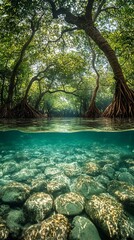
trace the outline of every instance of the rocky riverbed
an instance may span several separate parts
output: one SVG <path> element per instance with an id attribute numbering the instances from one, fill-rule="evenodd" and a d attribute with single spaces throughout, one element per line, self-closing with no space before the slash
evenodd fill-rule
<path id="1" fill-rule="evenodd" d="M 100 147 L 94 144 L 89 149 L 78 146 L 63 145 L 60 151 L 56 146 L 51 146 L 48 144 L 45 148 L 40 147 L 31 150 L 25 148 L 19 151 L 5 148 L 1 151 L 0 160 L 0 236 L 0 240 L 90 240 L 134 240 L 134 159 L 132 150 L 127 153 L 121 148 L 112 145 Z"/>

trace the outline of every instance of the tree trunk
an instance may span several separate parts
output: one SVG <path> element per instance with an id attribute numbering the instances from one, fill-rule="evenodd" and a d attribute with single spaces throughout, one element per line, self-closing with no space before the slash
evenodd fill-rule
<path id="1" fill-rule="evenodd" d="M 33 83 L 33 82 L 37 80 L 37 76 L 36 76 L 32 78 L 29 83 L 26 90 L 25 95 L 21 102 L 16 105 L 12 110 L 11 113 L 12 111 L 12 116 L 15 118 L 40 118 L 44 116 L 40 113 L 40 112 L 35 109 L 27 102 L 28 94 Z"/>
<path id="2" fill-rule="evenodd" d="M 108 117 L 118 117 L 122 118 L 127 117 L 134 117 L 134 92 L 130 89 L 128 87 L 124 78 L 121 67 L 116 56 L 114 51 L 110 46 L 109 44 L 96 28 L 93 26 L 86 27 L 88 26 L 85 27 L 85 32 L 91 37 L 98 46 L 104 53 L 108 60 L 114 73 L 114 77 L 116 81 L 115 92 L 114 99 L 112 103 L 106 109 L 103 114 L 103 116 Z"/>
<path id="3" fill-rule="evenodd" d="M 103 116 L 112 118 L 117 117 L 121 118 L 128 117 L 134 117 L 134 91 L 130 89 L 127 85 L 120 65 L 114 51 L 111 47 L 107 41 L 93 25 L 91 26 L 83 25 L 83 28 L 88 36 L 93 40 L 104 53 L 108 60 L 110 64 L 114 74 L 114 78 L 116 81 L 114 99 L 112 103 L 107 107 L 103 114 Z"/>
<path id="4" fill-rule="evenodd" d="M 17 118 L 40 118 L 44 116 L 39 112 L 40 111 L 35 110 L 32 106 L 27 103 L 26 99 L 24 99 L 14 107 L 11 112 L 12 112 L 12 117 Z"/>
<path id="5" fill-rule="evenodd" d="M 113 71 L 115 80 L 116 80 L 115 93 L 114 99 L 110 106 L 104 111 L 104 116 L 109 117 L 134 117 L 134 91 L 128 88 L 120 65 L 116 56 L 115 52 L 111 47 L 107 41 L 101 34 L 98 29 L 94 26 L 94 23 L 92 17 L 93 6 L 94 0 L 88 0 L 88 2 L 85 10 L 86 10 L 85 16 L 76 16 L 69 11 L 68 9 L 62 8 L 56 11 L 56 6 L 55 6 L 53 1 L 48 1 L 51 6 L 54 18 L 58 17 L 58 15 L 63 14 L 65 15 L 65 19 L 69 24 L 73 24 L 77 26 L 79 30 L 80 29 L 84 30 L 87 35 L 92 39 L 103 52 L 107 58 L 110 64 Z"/>
<path id="6" fill-rule="evenodd" d="M 2 82 L 0 93 L 1 98 L 1 102 L 0 105 L 2 106 L 4 103 L 4 85 L 5 79 L 3 78 L 1 78 Z"/>
<path id="7" fill-rule="evenodd" d="M 96 106 L 96 102 L 95 104 L 97 94 L 99 87 L 99 82 L 100 76 L 95 65 L 96 55 L 91 43 L 89 39 L 90 46 L 92 53 L 92 66 L 97 76 L 96 79 L 96 86 L 92 95 L 91 101 L 87 112 L 85 113 L 85 117 L 89 118 L 93 118 L 100 117 L 100 112 L 98 108 Z"/>
<path id="8" fill-rule="evenodd" d="M 41 93 L 40 94 L 35 104 L 35 109 L 39 109 L 39 106 L 41 101 L 43 97 L 46 93 L 46 91 Z"/>

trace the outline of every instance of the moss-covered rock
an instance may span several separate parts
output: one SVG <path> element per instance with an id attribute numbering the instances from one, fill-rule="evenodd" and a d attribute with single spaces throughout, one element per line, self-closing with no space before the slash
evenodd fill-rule
<path id="1" fill-rule="evenodd" d="M 84 163 L 86 164 L 84 165 L 82 170 L 84 174 L 88 174 L 93 176 L 97 176 L 100 172 L 100 167 L 97 163 L 91 162 L 86 162 L 88 163 Z"/>
<path id="2" fill-rule="evenodd" d="M 53 201 L 50 195 L 42 192 L 40 193 L 35 193 L 29 197 L 26 201 L 24 205 L 24 212 L 26 217 L 30 222 L 34 223 L 42 221 L 50 212 L 52 209 L 53 205 Z"/>
<path id="3" fill-rule="evenodd" d="M 112 197 L 108 194 L 102 194 L 99 196 L 92 196 L 90 200 L 87 203 L 85 208 L 87 213 L 95 224 L 99 226 L 98 227 L 102 229 L 109 238 L 109 239 L 118 240 L 127 240 L 128 237 L 131 237 L 133 231 L 130 225 L 129 219 L 128 218 L 125 214 L 122 205 L 118 202 Z"/>
<path id="4" fill-rule="evenodd" d="M 16 239 L 17 238 L 21 235 L 22 227 L 24 223 L 25 225 L 25 220 L 23 212 L 21 209 L 17 209 L 13 210 L 13 208 L 8 214 L 6 221 L 7 227 L 8 227 L 10 232 L 10 236 L 11 236 Z"/>
<path id="5" fill-rule="evenodd" d="M 100 183 L 96 181 L 91 177 L 87 175 L 82 175 L 78 177 L 72 186 L 72 191 L 78 193 L 82 195 L 87 199 L 89 199 L 93 194 L 97 195 L 101 193 L 106 191 L 105 187 Z"/>
<path id="6" fill-rule="evenodd" d="M 76 193 L 71 192 L 69 193 L 63 194 L 56 198 L 54 202 L 55 206 L 57 212 L 62 214 L 69 215 L 76 215 L 82 212 L 84 208 L 85 202 L 84 197 Z"/>
<path id="7" fill-rule="evenodd" d="M 81 174 L 81 168 L 79 167 L 77 162 L 73 162 L 71 163 L 64 163 L 62 166 L 62 168 L 66 176 L 71 177 L 77 176 Z"/>
<path id="8" fill-rule="evenodd" d="M 2 187 L 1 192 L 1 200 L 5 203 L 18 205 L 22 204 L 28 197 L 30 193 L 30 187 L 29 189 L 28 185 L 19 183 L 17 182 L 12 182 Z"/>
<path id="9" fill-rule="evenodd" d="M 56 214 L 52 216 L 39 224 L 32 225 L 23 232 L 21 240 L 58 240 L 67 240 L 68 234 L 70 230 L 70 225 L 67 218 L 64 216 L 60 214 Z"/>
<path id="10" fill-rule="evenodd" d="M 116 180 L 111 182 L 108 188 L 109 193 L 111 193 L 115 196 L 116 196 L 119 201 L 124 205 L 126 209 L 131 210 L 131 214 L 132 212 L 134 215 L 134 186 L 130 185 L 125 182 L 116 181 Z"/>
<path id="11" fill-rule="evenodd" d="M 43 179 L 37 179 L 39 178 L 35 179 L 31 182 L 31 193 L 40 192 L 46 192 L 47 188 L 47 181 Z"/>
<path id="12" fill-rule="evenodd" d="M 9 230 L 6 225 L 5 221 L 0 217 L 0 240 L 6 240 L 8 238 L 9 234 Z"/>
<path id="13" fill-rule="evenodd" d="M 47 188 L 48 193 L 52 194 L 55 198 L 56 197 L 64 193 L 69 192 L 69 189 L 68 185 L 64 182 L 60 182 L 55 180 L 51 180 L 49 183 L 48 181 Z"/>

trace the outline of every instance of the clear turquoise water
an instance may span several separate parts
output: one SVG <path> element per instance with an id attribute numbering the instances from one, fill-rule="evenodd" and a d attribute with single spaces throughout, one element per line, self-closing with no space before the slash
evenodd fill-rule
<path id="1" fill-rule="evenodd" d="M 91 157 L 99 160 L 104 159 L 110 155 L 121 157 L 124 155 L 130 155 L 130 157 L 134 157 L 134 133 L 133 122 L 111 122 L 111 120 L 88 120 L 72 119 L 65 119 L 61 120 L 58 119 L 49 121 L 47 120 L 42 120 L 29 122 L 13 121 L 0 122 L 0 159 L 2 162 L 11 159 L 16 158 L 16 153 L 21 154 L 22 158 L 20 161 L 23 160 L 23 156 L 28 159 L 43 155 L 55 160 L 56 161 L 57 157 L 59 162 L 66 161 L 76 161 L 82 157 L 83 161 Z"/>
<path id="2" fill-rule="evenodd" d="M 132 163 L 134 161 L 134 121 L 130 120 L 124 121 L 117 120 L 115 121 L 108 119 L 91 120 L 73 119 L 58 119 L 46 120 L 40 119 L 42 120 L 9 120 L 0 120 L 0 186 L 7 184 L 8 182 L 16 180 L 16 175 L 19 182 L 30 184 L 34 179 L 39 178 L 41 173 L 41 177 L 45 179 L 44 171 L 47 166 L 51 168 L 55 167 L 59 168 L 60 163 L 77 163 L 80 170 L 87 162 L 92 162 L 99 163 L 104 160 L 103 165 L 111 162 L 111 164 L 118 162 L 119 169 L 116 168 L 116 173 L 129 170 L 129 165 L 124 164 L 127 159 Z M 21 179 L 17 174 L 22 168 L 31 170 L 35 176 L 31 175 L 27 178 L 23 178 L 23 174 L 21 174 Z M 104 234 L 100 232 L 102 240 L 108 240 Z M 73 175 L 70 179 L 72 184 L 77 176 Z M 12 167 L 15 162 L 16 169 L 15 171 Z M 99 172 L 100 176 L 104 173 Z M 2 176 L 1 170 L 4 172 Z M 128 169 L 126 170 L 127 165 Z"/>

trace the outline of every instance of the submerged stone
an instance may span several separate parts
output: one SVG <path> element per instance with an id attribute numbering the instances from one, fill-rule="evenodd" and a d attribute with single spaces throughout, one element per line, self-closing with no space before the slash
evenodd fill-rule
<path id="1" fill-rule="evenodd" d="M 25 222 L 24 214 L 22 210 L 17 209 L 15 210 L 11 210 L 8 215 L 6 221 L 7 227 L 9 228 L 10 234 L 13 238 L 16 238 L 20 236 L 21 235 L 22 227 L 22 226 Z"/>
<path id="2" fill-rule="evenodd" d="M 90 200 L 87 203 L 85 208 L 87 213 L 93 222 L 100 228 L 101 228 L 110 239 L 123 240 L 127 240 L 127 238 L 131 237 L 133 233 L 130 224 L 129 219 L 125 214 L 122 205 L 118 202 L 111 196 L 108 194 L 102 194 L 98 196 L 92 196 Z"/>
<path id="3" fill-rule="evenodd" d="M 77 162 L 73 162 L 71 163 L 67 163 L 62 165 L 63 170 L 66 176 L 70 177 L 77 176 L 81 174 L 81 169 L 78 165 Z"/>
<path id="4" fill-rule="evenodd" d="M 28 197 L 30 193 L 30 187 L 29 189 L 28 185 L 19 183 L 17 182 L 12 182 L 8 184 L 7 185 L 2 187 L 1 192 L 1 200 L 5 203 L 14 204 L 19 205 L 17 204 L 22 204 Z"/>
<path id="5" fill-rule="evenodd" d="M 134 182 L 134 178 L 131 173 L 130 173 L 126 171 L 127 172 L 118 172 L 118 174 L 116 174 L 116 176 L 117 180 L 121 181 L 126 182 L 129 184 L 132 184 L 133 186 Z"/>
<path id="6" fill-rule="evenodd" d="M 49 183 L 48 181 L 47 188 L 48 193 L 52 194 L 54 197 L 58 196 L 64 193 L 69 192 L 69 188 L 67 184 L 63 182 L 58 182 L 55 180 L 51 180 Z"/>
<path id="7" fill-rule="evenodd" d="M 46 168 L 44 172 L 46 176 L 46 177 L 50 178 L 54 176 L 54 175 L 61 174 L 61 170 L 55 167 L 46 167 Z"/>
<path id="8" fill-rule="evenodd" d="M 21 240 L 58 240 L 67 240 L 68 234 L 70 230 L 70 225 L 67 218 L 64 216 L 60 214 L 56 214 L 52 216 L 39 224 L 32 225 L 23 232 Z"/>
<path id="9" fill-rule="evenodd" d="M 4 177 L 3 176 L 3 173 L 2 164 L 0 164 L 0 178 Z"/>
<path id="10" fill-rule="evenodd" d="M 24 209 L 25 215 L 30 222 L 34 223 L 42 221 L 48 214 L 52 209 L 53 205 L 53 201 L 50 195 L 42 192 L 40 193 L 35 193 L 29 197 L 26 201 L 24 205 Z"/>
<path id="11" fill-rule="evenodd" d="M 93 162 L 87 162 L 83 167 L 83 172 L 84 174 L 88 174 L 94 176 L 98 175 L 100 172 L 100 168 L 98 164 Z"/>
<path id="12" fill-rule="evenodd" d="M 24 168 L 19 171 L 20 172 L 15 173 L 12 177 L 13 180 L 21 182 L 29 180 L 27 181 L 29 181 L 34 178 L 35 178 L 36 174 L 38 174 L 39 171 L 36 169 L 30 169 Z"/>
<path id="13" fill-rule="evenodd" d="M 47 182 L 45 180 L 38 178 L 40 179 L 36 178 L 38 179 L 34 179 L 31 184 L 31 193 L 38 192 L 46 192 Z"/>
<path id="14" fill-rule="evenodd" d="M 134 166 L 130 166 L 132 167 L 129 167 L 129 171 L 134 177 Z"/>
<path id="15" fill-rule="evenodd" d="M 3 167 L 3 174 L 12 174 L 20 169 L 19 164 L 18 164 L 14 161 L 9 161 L 5 163 L 4 163 L 2 167 Z"/>
<path id="16" fill-rule="evenodd" d="M 115 172 L 115 171 L 112 164 L 106 164 L 102 169 L 102 173 L 111 179 L 113 179 Z"/>
<path id="17" fill-rule="evenodd" d="M 101 175 L 98 176 L 94 178 L 95 181 L 100 183 L 105 187 L 107 187 L 109 185 L 110 181 L 110 179 L 106 176 L 101 174 Z"/>
<path id="18" fill-rule="evenodd" d="M 125 182 L 116 181 L 112 181 L 109 186 L 108 189 L 109 193 L 111 193 L 115 195 L 118 199 L 125 207 L 127 209 L 132 211 L 130 212 L 134 214 L 134 186 L 130 185 Z"/>
<path id="19" fill-rule="evenodd" d="M 7 216 L 10 211 L 10 209 L 9 205 L 5 204 L 0 204 L 0 216 L 4 219 L 6 219 Z"/>
<path id="20" fill-rule="evenodd" d="M 72 192 L 64 194 L 63 194 L 56 198 L 54 202 L 56 210 L 58 213 L 68 215 L 68 216 L 71 215 L 75 215 L 79 214 L 83 211 L 85 204 L 85 202 L 84 197 L 76 193 Z"/>
<path id="21" fill-rule="evenodd" d="M 9 234 L 9 230 L 6 225 L 5 221 L 0 217 L 0 240 L 6 240 L 8 238 Z"/>
<path id="22" fill-rule="evenodd" d="M 74 217 L 72 224 L 73 224 L 73 228 L 70 233 L 69 235 L 69 239 L 72 240 L 101 240 L 98 232 L 96 227 L 95 226 L 90 220 L 85 217 L 79 216 L 75 216 L 77 217 Z"/>
<path id="23" fill-rule="evenodd" d="M 55 181 L 60 184 L 61 182 L 65 184 L 69 187 L 70 185 L 70 178 L 65 175 L 66 174 L 60 173 L 62 174 L 57 174 L 53 176 L 52 180 Z"/>
<path id="24" fill-rule="evenodd" d="M 82 195 L 86 198 L 88 199 L 91 196 L 95 194 L 98 195 L 98 194 L 106 191 L 105 187 L 100 183 L 96 181 L 91 177 L 87 175 L 82 175 L 78 177 L 72 186 L 71 190 Z"/>

